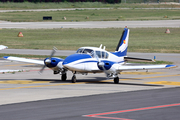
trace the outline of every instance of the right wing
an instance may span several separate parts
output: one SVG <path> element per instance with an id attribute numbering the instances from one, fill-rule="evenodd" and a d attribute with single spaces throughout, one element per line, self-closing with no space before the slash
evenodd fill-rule
<path id="1" fill-rule="evenodd" d="M 165 64 L 167 65 L 122 65 L 120 66 L 115 70 L 120 71 L 135 70 L 142 70 L 155 69 L 159 69 L 174 68 L 178 66 L 174 65 L 169 65 Z"/>
<path id="2" fill-rule="evenodd" d="M 44 65 L 44 61 L 43 60 L 41 61 L 42 60 L 29 59 L 16 57 L 10 56 L 5 56 L 2 58 L 9 60 L 21 62 L 32 63 L 42 65 Z"/>

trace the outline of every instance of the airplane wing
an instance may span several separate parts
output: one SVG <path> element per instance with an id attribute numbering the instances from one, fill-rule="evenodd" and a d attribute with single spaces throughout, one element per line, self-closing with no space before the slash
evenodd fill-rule
<path id="1" fill-rule="evenodd" d="M 1 45 L 0 46 L 0 50 L 2 50 L 8 48 L 7 46 Z"/>
<path id="2" fill-rule="evenodd" d="M 144 62 L 156 62 L 152 59 L 148 59 L 140 58 L 128 57 L 124 57 L 124 60 L 127 61 L 131 61 Z"/>
<path id="3" fill-rule="evenodd" d="M 156 69 L 161 69 L 170 68 L 174 68 L 178 66 L 175 65 L 122 65 L 120 66 L 115 70 L 120 71 L 135 70 L 141 70 Z"/>
<path id="4" fill-rule="evenodd" d="M 32 63 L 42 65 L 44 65 L 44 61 L 43 60 L 41 61 L 42 60 L 29 59 L 16 57 L 10 56 L 5 56 L 2 58 L 9 60 L 21 62 Z"/>

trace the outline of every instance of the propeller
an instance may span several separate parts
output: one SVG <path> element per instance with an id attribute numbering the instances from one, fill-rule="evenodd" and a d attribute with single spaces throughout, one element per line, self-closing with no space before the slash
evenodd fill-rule
<path id="1" fill-rule="evenodd" d="M 56 47 L 53 47 L 53 49 L 51 53 L 49 58 L 45 59 L 44 62 L 45 64 L 44 65 L 39 72 L 41 74 L 44 70 L 47 65 L 51 63 L 51 59 L 55 53 L 57 49 Z"/>
<path id="2" fill-rule="evenodd" d="M 109 74 L 106 70 L 104 66 L 106 64 L 104 62 L 100 61 L 99 57 L 96 55 L 96 51 L 95 53 L 94 51 L 95 54 L 94 54 L 98 62 L 97 65 L 102 68 L 104 73 L 105 73 L 107 78 L 109 78 Z"/>

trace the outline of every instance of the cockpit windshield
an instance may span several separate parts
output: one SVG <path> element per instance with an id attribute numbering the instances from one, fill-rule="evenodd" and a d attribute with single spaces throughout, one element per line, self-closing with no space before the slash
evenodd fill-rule
<path id="1" fill-rule="evenodd" d="M 94 51 L 90 49 L 85 49 L 81 48 L 79 49 L 78 49 L 76 53 L 84 54 L 88 54 L 92 56 L 93 58 L 94 56 Z"/>
<path id="2" fill-rule="evenodd" d="M 76 53 L 81 54 L 88 54 L 94 58 L 95 57 L 94 54 L 94 50 L 90 49 L 89 49 L 82 48 L 78 49 Z M 108 59 L 109 55 L 107 52 L 101 51 L 95 51 L 98 58 L 107 59 Z"/>

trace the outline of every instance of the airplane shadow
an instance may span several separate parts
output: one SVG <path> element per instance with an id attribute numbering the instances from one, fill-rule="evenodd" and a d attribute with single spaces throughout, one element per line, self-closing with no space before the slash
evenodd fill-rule
<path id="1" fill-rule="evenodd" d="M 113 81 L 109 81 L 108 80 L 112 80 L 111 79 L 105 79 L 104 77 L 92 77 L 94 78 L 86 79 L 79 79 L 75 82 L 77 83 L 81 83 L 82 82 L 86 84 L 108 84 L 121 85 L 125 85 L 140 86 L 150 86 L 163 87 L 164 85 L 148 84 L 132 83 L 127 83 L 123 82 L 122 84 L 121 79 L 139 80 L 141 79 L 126 78 L 120 78 L 119 84 L 114 84 L 114 83 Z M 50 83 L 71 83 L 71 80 L 62 81 L 58 79 L 54 80 L 50 79 L 30 79 L 28 80 L 39 81 L 46 81 Z M 106 80 L 108 81 L 106 82 Z"/>
<path id="2" fill-rule="evenodd" d="M 75 82 L 77 83 L 81 83 L 83 82 L 85 84 L 108 84 L 121 85 L 125 85 L 140 86 L 151 86 L 162 87 L 165 85 L 150 84 L 144 84 L 136 83 L 132 83 L 124 82 L 124 80 L 122 84 L 121 79 L 129 79 L 127 78 L 120 78 L 119 84 L 114 84 L 113 80 L 112 79 L 106 79 L 103 77 L 92 77 L 94 78 L 84 79 L 79 79 Z M 28 82 L 28 80 L 30 81 L 41 82 L 45 81 L 43 82 L 56 83 L 71 83 L 71 80 L 69 79 L 65 81 L 62 81 L 58 79 L 26 79 Z M 0 81 L 7 81 L 12 80 L 10 81 L 16 80 L 18 79 L 3 79 L 1 80 L 0 78 Z M 136 80 L 138 79 L 128 78 L 131 80 Z M 108 80 L 112 80 L 113 81 L 108 81 Z M 20 80 L 19 78 L 18 80 Z M 23 78 L 22 80 L 24 80 Z M 107 82 L 105 81 L 107 80 Z"/>

